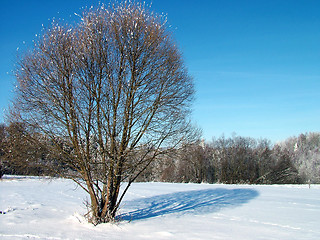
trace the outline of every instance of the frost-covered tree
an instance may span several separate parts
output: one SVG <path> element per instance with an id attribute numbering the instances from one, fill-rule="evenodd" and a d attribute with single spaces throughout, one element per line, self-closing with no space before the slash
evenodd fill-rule
<path id="1" fill-rule="evenodd" d="M 54 23 L 35 42 L 33 49 L 21 56 L 16 70 L 17 88 L 14 106 L 16 118 L 52 140 L 51 151 L 59 155 L 64 164 L 75 170 L 76 174 L 70 176 L 90 195 L 90 221 L 95 224 L 113 221 L 120 203 L 129 186 L 151 163 L 157 156 L 190 137 L 189 113 L 194 91 L 192 78 L 188 74 L 179 51 L 168 29 L 165 18 L 152 12 L 144 4 L 127 2 L 85 10 L 81 17 L 81 21 L 73 26 Z M 126 186 L 120 193 L 120 186 L 122 181 L 128 181 Z M 60 145 L 61 139 L 68 144 Z"/>
<path id="2" fill-rule="evenodd" d="M 281 143 L 279 143 L 279 147 L 289 152 L 294 165 L 298 170 L 299 174 L 301 178 L 308 182 L 316 183 L 320 183 L 320 133 L 308 133 L 304 134 L 300 134 L 299 137 L 292 137 Z"/>

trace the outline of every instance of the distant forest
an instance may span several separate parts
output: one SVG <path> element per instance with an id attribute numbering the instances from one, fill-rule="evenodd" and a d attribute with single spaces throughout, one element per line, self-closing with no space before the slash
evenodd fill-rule
<path id="1" fill-rule="evenodd" d="M 283 184 L 306 183 L 320 183 L 320 133 L 306 133 L 295 137 L 291 137 L 284 141 L 273 145 L 269 140 L 238 136 L 214 138 L 211 142 L 199 141 L 195 143 L 185 143 L 164 155 L 159 156 L 144 172 L 136 181 L 144 182 L 146 181 L 208 183 L 249 184 Z M 49 152 L 48 147 L 52 142 L 40 135 L 36 136 L 26 130 L 22 124 L 14 123 L 8 126 L 0 125 L 0 177 L 4 174 L 25 175 L 39 175 L 62 176 L 73 170 L 64 166 L 59 159 L 64 157 L 58 153 Z M 71 145 L 61 139 L 62 148 L 72 150 Z"/>

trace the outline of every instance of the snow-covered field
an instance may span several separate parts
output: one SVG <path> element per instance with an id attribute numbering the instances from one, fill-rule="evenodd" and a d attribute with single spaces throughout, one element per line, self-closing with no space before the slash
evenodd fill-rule
<path id="1" fill-rule="evenodd" d="M 233 239 L 275 239 L 279 240 L 306 239 L 320 239 L 320 186 L 312 185 L 310 189 L 307 185 L 281 185 L 267 186 L 243 185 L 148 183 L 134 183 L 128 192 L 121 208 L 121 214 L 122 221 L 116 224 L 103 224 L 96 226 L 86 223 L 82 216 L 86 211 L 84 205 L 87 195 L 70 180 L 29 177 L 12 177 L 6 176 L 0 183 L 0 239 L 131 239 Z"/>

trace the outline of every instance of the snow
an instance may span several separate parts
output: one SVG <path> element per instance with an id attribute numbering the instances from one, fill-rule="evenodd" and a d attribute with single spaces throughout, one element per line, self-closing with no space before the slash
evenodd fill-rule
<path id="1" fill-rule="evenodd" d="M 131 239 L 263 239 L 320 239 L 319 219 L 320 213 L 320 185 L 311 185 L 310 190 L 308 185 L 238 185 L 202 184 L 146 183 L 135 183 L 129 190 L 120 209 L 120 216 L 122 220 L 114 224 L 101 224 L 96 226 L 86 223 L 83 216 L 87 211 L 84 204 L 87 200 L 87 194 L 70 180 L 32 177 L 5 176 L 0 182 L 0 211 L 6 214 L 0 214 L 0 239 Z"/>

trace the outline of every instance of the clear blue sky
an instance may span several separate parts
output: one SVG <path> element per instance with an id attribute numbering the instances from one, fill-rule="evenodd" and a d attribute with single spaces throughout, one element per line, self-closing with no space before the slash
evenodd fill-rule
<path id="1" fill-rule="evenodd" d="M 242 136 L 250 136 L 256 138 L 267 138 L 274 142 L 302 133 L 313 131 L 320 131 L 320 1 L 312 0 L 305 1 L 241 0 L 152 0 L 152 9 L 157 13 L 166 12 L 190 73 L 194 78 L 197 92 L 194 107 L 194 120 L 203 130 L 204 136 L 208 141 L 213 137 L 219 137 L 223 134 L 229 136 L 234 132 Z M 42 1 L 0 0 L 0 122 L 3 122 L 3 112 L 13 95 L 14 78 L 11 72 L 16 60 L 17 48 L 22 49 L 26 46 L 32 46 L 32 41 L 43 26 L 48 26 L 52 17 L 64 19 L 69 22 L 75 17 L 74 13 L 81 13 L 80 7 L 97 5 L 98 1 L 73 0 Z"/>

